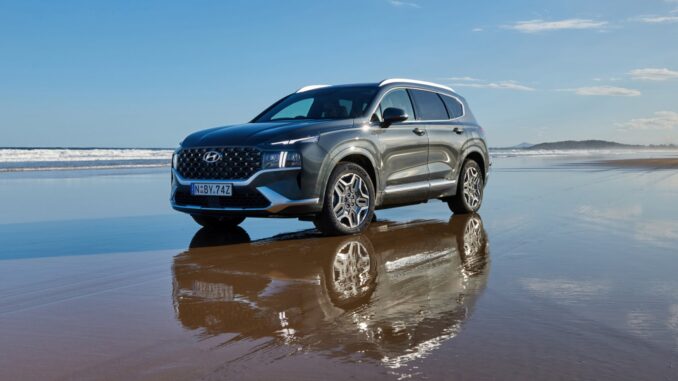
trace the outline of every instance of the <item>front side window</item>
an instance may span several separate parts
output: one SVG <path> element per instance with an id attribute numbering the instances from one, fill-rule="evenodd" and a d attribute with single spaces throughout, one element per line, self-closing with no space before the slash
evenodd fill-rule
<path id="1" fill-rule="evenodd" d="M 268 109 L 253 121 L 256 122 L 271 122 L 289 120 L 318 119 L 328 119 L 332 120 L 354 118 L 364 115 L 367 107 L 372 101 L 378 90 L 375 86 L 352 86 L 350 87 L 329 87 L 292 94 Z"/>
<path id="2" fill-rule="evenodd" d="M 386 95 L 383 98 L 373 117 L 373 121 L 374 120 L 382 121 L 382 112 L 388 108 L 398 108 L 404 110 L 409 117 L 408 121 L 409 120 L 413 120 L 415 115 L 411 101 L 409 96 L 407 90 L 403 89 L 397 89 L 390 92 Z"/>
<path id="3" fill-rule="evenodd" d="M 418 120 L 446 120 L 449 118 L 445 106 L 437 93 L 429 91 L 419 90 L 410 90 L 416 107 Z"/>

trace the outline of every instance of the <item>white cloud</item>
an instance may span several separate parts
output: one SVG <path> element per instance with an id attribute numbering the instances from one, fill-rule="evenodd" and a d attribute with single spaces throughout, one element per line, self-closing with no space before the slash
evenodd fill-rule
<path id="1" fill-rule="evenodd" d="M 678 79 L 678 71 L 674 71 L 667 68 L 644 68 L 642 69 L 636 69 L 629 72 L 629 74 L 634 80 L 640 80 L 663 81 L 671 79 Z"/>
<path id="2" fill-rule="evenodd" d="M 632 119 L 628 122 L 616 124 L 623 130 L 656 130 L 671 131 L 678 127 L 678 112 L 666 111 L 658 111 L 660 112 L 655 112 L 653 117 Z"/>
<path id="3" fill-rule="evenodd" d="M 585 96 L 639 96 L 642 94 L 639 90 L 620 87 L 608 86 L 595 86 L 591 87 L 583 87 L 571 89 L 561 89 L 558 91 L 568 91 L 573 92 L 578 95 Z"/>
<path id="4" fill-rule="evenodd" d="M 678 22 L 678 16 L 673 15 L 650 15 L 640 16 L 633 19 L 632 20 L 636 21 L 650 24 L 654 24 L 673 23 Z"/>
<path id="5" fill-rule="evenodd" d="M 609 77 L 605 78 L 601 77 L 596 77 L 598 78 L 593 78 L 594 81 L 599 82 L 616 82 L 621 80 L 620 78 L 614 77 Z"/>
<path id="6" fill-rule="evenodd" d="M 479 27 L 475 27 L 477 28 L 473 28 L 472 31 L 475 32 L 480 32 L 484 31 L 484 29 Z"/>
<path id="7" fill-rule="evenodd" d="M 525 33 L 535 33 L 547 31 L 565 30 L 601 29 L 608 25 L 608 21 L 604 21 L 589 19 L 567 19 L 555 21 L 548 21 L 537 19 L 536 20 L 520 21 L 510 25 L 505 26 L 505 28 L 514 30 Z"/>
<path id="8" fill-rule="evenodd" d="M 451 81 L 476 82 L 480 82 L 483 80 L 468 76 L 463 76 L 461 77 L 449 77 L 443 78 L 441 79 L 447 81 Z"/>
<path id="9" fill-rule="evenodd" d="M 491 89 L 501 89 L 521 91 L 535 91 L 535 88 L 530 87 L 519 83 L 516 81 L 485 82 L 475 81 L 466 81 L 450 84 L 454 87 L 486 88 Z"/>
<path id="10" fill-rule="evenodd" d="M 389 0 L 389 2 L 392 6 L 399 7 L 419 8 L 421 8 L 422 7 L 418 4 L 413 2 L 407 1 L 393 0 Z"/>

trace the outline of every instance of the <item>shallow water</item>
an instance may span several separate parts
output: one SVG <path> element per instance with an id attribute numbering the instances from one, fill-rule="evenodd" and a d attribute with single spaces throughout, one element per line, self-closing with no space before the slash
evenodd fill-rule
<path id="1" fill-rule="evenodd" d="M 404 379 L 536 379 L 657 380 L 678 378 L 678 174 L 675 170 L 653 171 L 602 168 L 585 164 L 592 158 L 496 158 L 480 215 L 451 217 L 446 205 L 437 202 L 377 212 L 379 221 L 363 236 L 321 238 L 308 223 L 281 219 L 247 220 L 240 229 L 218 232 L 200 230 L 188 217 L 172 212 L 167 205 L 168 175 L 166 170 L 52 172 L 0 174 L 0 379 Z"/>

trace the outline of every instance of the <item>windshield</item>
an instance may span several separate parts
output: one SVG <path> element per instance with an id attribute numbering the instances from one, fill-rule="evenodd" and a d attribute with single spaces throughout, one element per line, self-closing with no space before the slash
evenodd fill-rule
<path id="1" fill-rule="evenodd" d="M 319 119 L 329 119 L 333 120 L 359 117 L 363 115 L 379 89 L 374 86 L 351 86 L 349 87 L 327 87 L 290 95 L 271 107 L 254 120 L 254 122 L 270 122 L 288 120 Z"/>

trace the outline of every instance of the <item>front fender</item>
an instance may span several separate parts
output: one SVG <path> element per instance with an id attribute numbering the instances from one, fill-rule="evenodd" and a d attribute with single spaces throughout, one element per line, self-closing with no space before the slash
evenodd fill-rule
<path id="1" fill-rule="evenodd" d="M 381 189 L 381 180 L 379 174 L 379 154 L 377 148 L 374 143 L 368 140 L 353 140 L 337 146 L 329 153 L 323 162 L 318 173 L 318 179 L 316 183 L 316 192 L 319 196 L 321 204 L 323 203 L 326 189 L 329 178 L 335 166 L 345 158 L 351 155 L 360 155 L 366 158 L 371 164 L 375 174 L 376 183 L 374 184 L 376 193 Z"/>

